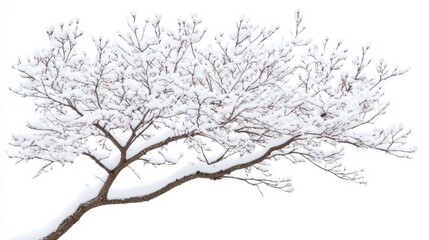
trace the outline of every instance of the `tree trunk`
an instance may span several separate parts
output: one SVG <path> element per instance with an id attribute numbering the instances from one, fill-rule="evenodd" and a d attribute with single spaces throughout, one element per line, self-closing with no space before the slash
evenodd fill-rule
<path id="1" fill-rule="evenodd" d="M 51 233 L 45 237 L 41 238 L 44 240 L 56 240 L 58 239 L 70 229 L 74 224 L 78 222 L 83 215 L 90 210 L 96 207 L 101 206 L 105 204 L 102 200 L 101 198 L 97 197 L 93 199 L 81 204 L 76 210 L 75 212 L 63 220 L 56 230 Z"/>

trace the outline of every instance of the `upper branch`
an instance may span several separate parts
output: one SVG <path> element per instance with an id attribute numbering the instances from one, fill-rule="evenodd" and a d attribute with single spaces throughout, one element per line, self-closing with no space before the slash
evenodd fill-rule
<path id="1" fill-rule="evenodd" d="M 194 132 L 184 134 L 175 136 L 168 137 L 165 139 L 159 142 L 146 147 L 139 151 L 135 155 L 131 156 L 127 159 L 127 164 L 125 165 L 129 165 L 133 162 L 140 159 L 142 157 L 147 153 L 151 151 L 162 147 L 167 145 L 172 142 L 198 135 L 196 134 L 198 133 L 194 131 Z"/>
<path id="2" fill-rule="evenodd" d="M 102 160 L 100 160 L 90 153 L 83 153 L 83 155 L 85 155 L 91 158 L 94 162 L 108 173 L 111 173 L 111 170 L 106 167 L 101 161 Z"/>

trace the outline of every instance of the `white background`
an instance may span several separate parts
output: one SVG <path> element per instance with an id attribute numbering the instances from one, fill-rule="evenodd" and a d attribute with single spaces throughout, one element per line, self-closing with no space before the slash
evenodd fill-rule
<path id="1" fill-rule="evenodd" d="M 341 38 L 351 51 L 358 50 L 363 43 L 371 42 L 374 61 L 383 56 L 389 63 L 412 67 L 411 71 L 403 77 L 391 80 L 386 86 L 387 98 L 391 99 L 391 106 L 383 123 L 403 123 L 414 130 L 409 142 L 418 146 L 419 150 L 412 160 L 395 158 L 371 151 L 348 151 L 345 162 L 352 168 L 365 168 L 368 185 L 364 186 L 342 181 L 307 164 L 291 165 L 284 169 L 285 175 L 293 177 L 295 191 L 289 194 L 276 190 L 265 189 L 263 198 L 256 189 L 239 182 L 227 180 L 218 181 L 198 180 L 187 183 L 150 202 L 135 204 L 99 207 L 87 213 L 62 239 L 332 239 L 429 239 L 429 163 L 427 158 L 428 126 L 427 121 L 429 50 L 428 10 L 423 1 L 327 1 L 277 1 L 273 0 L 255 1 L 145 1 L 122 0 L 118 2 L 78 0 L 70 1 L 46 0 L 1 0 L 0 5 L 0 60 L 0 122 L 0 239 L 33 239 L 41 229 L 49 227 L 50 221 L 60 214 L 94 176 L 83 162 L 57 169 L 32 180 L 37 170 L 36 164 L 14 164 L 15 160 L 7 158 L 6 151 L 11 132 L 25 130 L 25 122 L 35 114 L 30 100 L 21 99 L 10 92 L 7 87 L 19 82 L 18 74 L 11 67 L 19 57 L 25 57 L 46 44 L 45 29 L 53 24 L 79 17 L 86 37 L 104 35 L 113 37 L 117 30 L 126 27 L 124 18 L 131 10 L 143 17 L 161 13 L 172 28 L 176 17 L 198 13 L 203 19 L 211 34 L 233 28 L 236 21 L 242 13 L 259 24 L 280 24 L 284 36 L 293 24 L 293 14 L 297 8 L 302 10 L 308 35 L 319 41 L 327 35 L 334 39 Z"/>

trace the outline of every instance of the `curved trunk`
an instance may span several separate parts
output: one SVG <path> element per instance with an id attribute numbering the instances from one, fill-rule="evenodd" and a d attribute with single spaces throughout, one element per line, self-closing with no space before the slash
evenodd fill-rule
<path id="1" fill-rule="evenodd" d="M 78 222 L 83 215 L 90 210 L 96 207 L 104 205 L 106 203 L 97 197 L 87 202 L 83 203 L 77 208 L 75 212 L 63 220 L 56 230 L 51 233 L 45 237 L 41 238 L 44 240 L 56 240 L 58 239 L 70 229 L 74 224 Z"/>
<path id="2" fill-rule="evenodd" d="M 51 233 L 47 236 L 41 239 L 46 240 L 54 240 L 58 239 L 70 229 L 74 224 L 78 222 L 83 215 L 90 210 L 96 207 L 108 204 L 107 195 L 110 188 L 116 178 L 124 167 L 121 166 L 118 168 L 110 174 L 109 174 L 102 187 L 97 197 L 94 198 L 84 203 L 80 204 L 78 208 L 71 215 L 64 219 L 54 232 Z"/>

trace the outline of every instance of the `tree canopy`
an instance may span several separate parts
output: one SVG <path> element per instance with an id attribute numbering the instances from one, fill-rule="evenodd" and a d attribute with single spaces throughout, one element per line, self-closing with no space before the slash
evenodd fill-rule
<path id="1" fill-rule="evenodd" d="M 375 125 L 377 118 L 385 113 L 389 103 L 384 99 L 383 83 L 393 77 L 402 75 L 407 71 L 398 67 L 390 67 L 382 60 L 373 65 L 368 55 L 370 46 L 363 46 L 358 56 L 350 57 L 342 42 L 334 42 L 328 39 L 321 42 L 314 42 L 303 37 L 302 15 L 296 11 L 294 31 L 280 42 L 273 42 L 273 36 L 280 27 L 261 27 L 243 17 L 238 20 L 235 31 L 230 34 L 219 34 L 210 42 L 198 16 L 178 20 L 176 29 L 164 28 L 159 15 L 141 22 L 133 12 L 127 21 L 128 31 L 119 34 L 117 41 L 101 37 L 92 39 L 97 53 L 93 57 L 80 48 L 79 41 L 83 34 L 79 27 L 79 20 L 74 20 L 47 30 L 50 45 L 26 59 L 20 59 L 14 67 L 22 78 L 20 86 L 12 89 L 16 94 L 34 99 L 40 118 L 28 123 L 28 134 L 14 135 L 11 144 L 15 150 L 9 155 L 22 161 L 42 161 L 46 163 L 37 174 L 51 169 L 52 165 L 71 163 L 78 157 L 85 157 L 104 170 L 101 186 L 92 199 L 80 205 L 47 239 L 55 239 L 61 236 L 88 210 L 101 205 L 148 201 L 187 181 L 198 178 L 220 179 L 233 178 L 257 186 L 263 185 L 288 191 L 292 190 L 289 177 L 279 178 L 271 174 L 270 163 L 277 161 L 307 162 L 342 179 L 364 183 L 359 170 L 347 171 L 341 162 L 346 145 L 377 150 L 399 157 L 408 157 L 416 150 L 407 146 L 406 139 L 411 132 L 400 125 L 386 128 Z M 115 179 L 127 169 L 139 177 L 139 171 L 148 165 L 165 166 L 172 169 L 157 186 L 136 188 L 132 191 L 110 191 Z"/>

